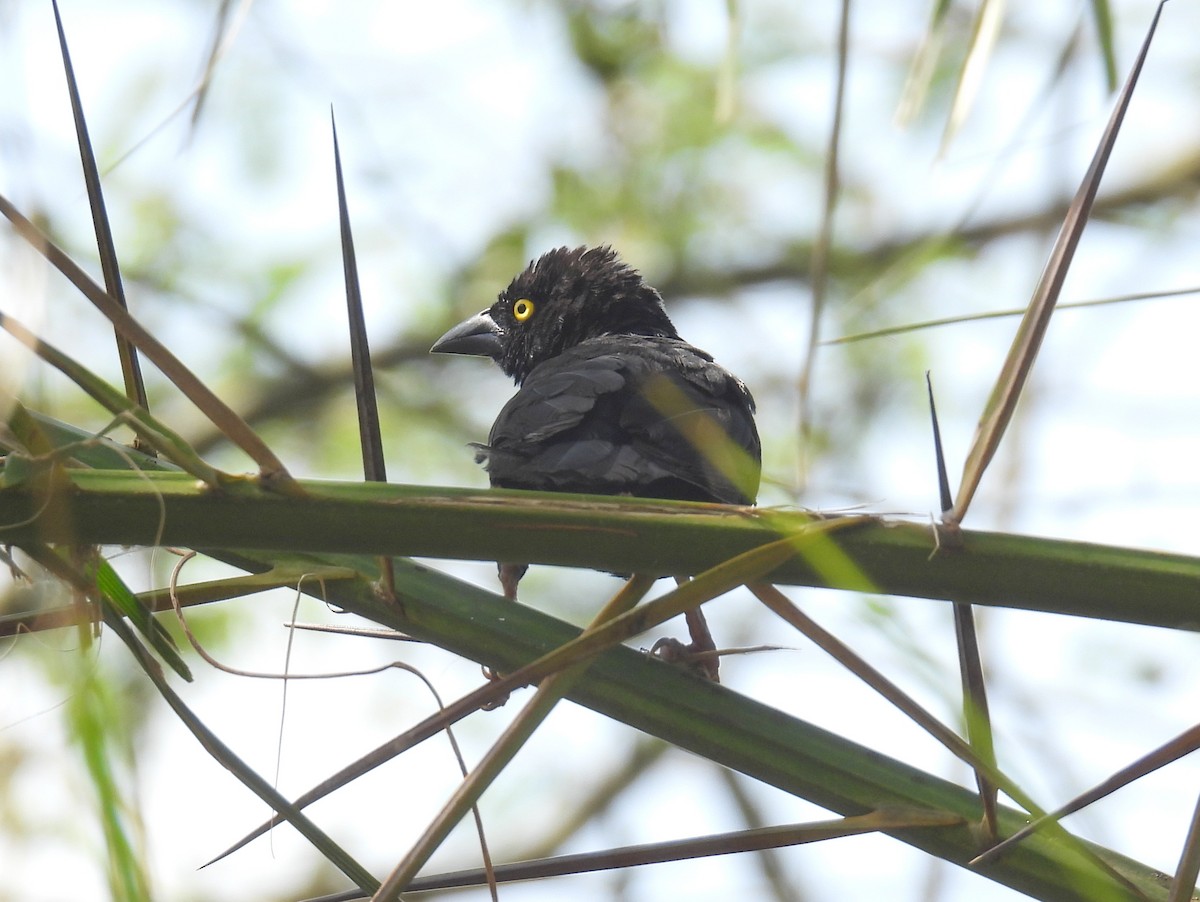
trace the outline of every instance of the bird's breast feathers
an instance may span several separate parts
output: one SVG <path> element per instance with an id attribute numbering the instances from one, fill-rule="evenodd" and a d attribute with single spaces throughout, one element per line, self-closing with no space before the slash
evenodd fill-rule
<path id="1" fill-rule="evenodd" d="M 602 336 L 579 344 L 535 367 L 497 417 L 486 446 L 477 446 L 479 460 L 486 465 L 493 484 L 501 487 L 752 503 L 757 490 L 759 443 L 753 420 L 753 401 L 744 384 L 705 353 L 678 339 L 642 336 Z"/>

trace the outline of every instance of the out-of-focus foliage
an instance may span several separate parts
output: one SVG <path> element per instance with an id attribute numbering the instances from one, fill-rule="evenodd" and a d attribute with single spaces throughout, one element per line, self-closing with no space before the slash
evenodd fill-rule
<path id="1" fill-rule="evenodd" d="M 756 2 L 382 4 L 358 8 L 255 4 L 233 15 L 195 123 L 188 100 L 216 27 L 209 4 L 65 4 L 63 13 L 96 145 L 133 312 L 251 421 L 297 473 L 356 479 L 358 461 L 342 295 L 327 109 L 336 107 L 381 395 L 392 480 L 483 486 L 466 442 L 480 439 L 510 387 L 485 361 L 429 359 L 426 348 L 445 326 L 486 304 L 528 259 L 555 243 L 612 243 L 662 291 L 682 333 L 745 377 L 759 399 L 766 466 L 763 502 L 926 511 L 937 504 L 920 374 L 932 367 L 953 469 L 962 453 L 1015 325 L 1002 321 L 821 349 L 812 390 L 816 408 L 811 445 L 798 449 L 794 388 L 809 330 L 810 256 L 819 221 L 833 88 L 836 5 Z M 1107 113 L 1106 44 L 1124 69 L 1152 9 L 1133 2 L 1112 8 L 1113 34 L 1097 33 L 1104 6 L 1008 10 L 974 104 L 941 157 L 938 150 L 976 13 L 968 4 L 854 6 L 840 186 L 822 337 L 1023 304 Z M 1195 305 L 1185 300 L 1059 315 L 1023 409 L 1027 415 L 986 481 L 971 524 L 1195 552 L 1184 526 L 1199 499 L 1196 377 L 1184 337 L 1196 334 Z M 104 887 L 93 808 L 106 800 L 67 741 L 98 708 L 60 705 L 67 694 L 90 692 L 141 726 L 124 797 L 140 804 L 157 897 L 295 897 L 341 886 L 290 844 L 286 870 L 262 855 L 196 876 L 190 869 L 262 814 L 131 688 L 130 662 L 101 643 L 87 654 L 104 689 L 78 683 L 73 636 L 8 643 L 5 681 L 29 688 L 0 706 L 4 837 L 0 898 L 61 898 L 60 889 Z M 1053 803 L 1148 749 L 1123 734 L 1163 737 L 1179 731 L 1180 687 L 1194 676 L 1192 637 L 1065 626 L 1052 618 L 998 614 L 985 620 L 985 644 L 997 676 L 1001 751 Z M 1073 299 L 1200 284 L 1194 253 L 1200 145 L 1187 117 L 1198 81 L 1193 8 L 1170 8 L 1067 292 Z M 49 10 L 28 1 L 0 9 L 0 189 L 81 260 L 95 259 Z M 715 897 L 760 896 L 773 878 L 778 898 L 875 898 L 904 873 L 903 899 L 1003 891 L 955 872 L 936 872 L 882 840 L 846 854 L 789 852 L 782 865 L 742 861 L 702 880 Z M 799 819 L 794 801 L 751 788 L 738 800 L 692 760 L 668 756 L 633 793 L 605 802 L 574 842 L 589 847 L 723 828 L 743 818 Z M 284 791 L 297 791 L 406 722 L 427 702 L 408 687 L 377 683 L 294 689 L 283 739 Z M 593 792 L 639 752 L 633 737 L 568 712 L 495 794 L 497 810 L 538 811 L 525 836 L 502 837 L 504 854 L 517 854 L 556 830 L 565 787 Z M 905 758 L 933 755 L 812 651 L 741 658 L 726 667 L 731 685 Z M 849 642 L 953 711 L 952 638 L 941 606 L 836 601 L 807 599 Z M 4 231 L 0 235 L 0 305 L 29 319 L 48 337 L 115 383 L 118 376 L 108 325 Z M 219 653 L 281 670 L 291 598 L 194 614 L 197 629 Z M 279 692 L 215 674 L 197 704 L 271 770 Z M 441 774 L 434 805 L 454 779 L 451 765 L 435 756 L 354 793 L 331 817 L 386 861 L 412 830 L 360 814 L 374 792 L 401 798 Z M 59 418 L 100 429 L 107 417 L 5 343 L 0 361 L 4 390 Z M 613 587 L 608 576 L 541 570 L 527 581 L 527 601 L 584 622 Z M 250 468 L 151 370 L 151 408 L 220 465 Z M 1155 812 L 1173 846 L 1128 851 L 1170 871 L 1183 828 L 1177 803 L 1197 782 L 1151 785 L 1131 810 Z M 721 642 L 778 642 L 745 596 L 713 606 Z M 927 98 L 902 129 L 894 123 L 911 65 L 921 51 L 930 62 Z M 401 653 L 338 640 L 303 663 L 310 670 Z M 1134 815 L 1100 812 L 1090 826 L 1102 839 L 1150 832 Z M 421 649 L 410 655 L 452 686 L 470 685 L 474 672 Z M 121 563 L 132 582 L 163 583 L 164 554 Z M 663 877 L 631 875 L 630 898 L 664 898 Z M 721 71 L 734 66 L 732 115 L 716 115 Z M 729 6 L 737 10 L 736 55 L 728 56 Z M 680 811 L 672 823 L 645 816 L 669 803 Z M 28 795 L 51 784 L 53 797 L 31 810 Z M 494 726 L 466 729 L 480 749 Z M 461 571 L 490 586 L 489 565 Z M 447 856 L 472 859 L 465 836 Z"/>

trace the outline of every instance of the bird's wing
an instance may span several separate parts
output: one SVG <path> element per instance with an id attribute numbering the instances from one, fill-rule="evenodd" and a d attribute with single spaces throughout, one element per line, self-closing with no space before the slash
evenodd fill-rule
<path id="1" fill-rule="evenodd" d="M 752 503 L 757 495 L 761 456 L 760 442 L 754 420 L 754 401 L 742 382 L 706 355 L 682 341 L 662 342 L 640 384 L 639 394 L 647 403 L 628 404 L 622 411 L 622 423 L 642 455 L 670 471 L 675 478 L 695 490 L 682 489 L 674 497 L 735 503 Z"/>
<path id="2" fill-rule="evenodd" d="M 620 399 L 629 393 L 628 363 L 618 354 L 584 354 L 567 352 L 538 366 L 524 382 L 519 392 L 505 405 L 494 423 L 486 446 L 479 446 L 478 460 L 486 465 L 493 485 L 515 488 L 616 494 L 655 474 L 639 468 L 640 456 L 634 452 L 620 425 Z"/>
<path id="3" fill-rule="evenodd" d="M 538 366 L 502 411 L 478 457 L 486 465 L 493 484 L 503 487 L 752 503 L 757 487 L 759 446 L 749 395 L 733 376 L 681 341 L 628 337 L 589 341 Z M 728 478 L 712 455 L 727 457 L 712 426 L 739 449 L 747 478 Z"/>

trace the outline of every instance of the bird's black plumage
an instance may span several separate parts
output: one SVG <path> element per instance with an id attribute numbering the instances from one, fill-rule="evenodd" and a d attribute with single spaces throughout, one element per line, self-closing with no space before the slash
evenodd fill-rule
<path id="1" fill-rule="evenodd" d="M 491 356 L 520 387 L 495 420 L 487 444 L 475 446 L 494 486 L 744 504 L 754 503 L 759 482 L 760 444 L 753 417 L 754 402 L 746 386 L 705 352 L 680 339 L 657 293 L 610 248 L 553 249 L 535 261 L 506 288 L 490 308 L 451 330 L 434 345 L 433 351 Z"/>
<path id="2" fill-rule="evenodd" d="M 520 387 L 500 412 L 485 445 L 474 446 L 495 487 L 744 504 L 754 504 L 759 483 L 760 443 L 754 420 L 754 400 L 745 385 L 703 351 L 681 340 L 665 311 L 660 295 L 609 247 L 550 250 L 516 277 L 491 307 L 453 328 L 434 344 L 432 351 L 490 356 Z M 693 641 L 689 647 L 666 639 L 665 649 L 686 655 L 715 651 L 701 612 L 697 608 L 687 614 Z M 525 564 L 499 564 L 500 578 L 507 597 L 514 598 Z M 716 657 L 698 657 L 700 671 L 717 680 Z"/>

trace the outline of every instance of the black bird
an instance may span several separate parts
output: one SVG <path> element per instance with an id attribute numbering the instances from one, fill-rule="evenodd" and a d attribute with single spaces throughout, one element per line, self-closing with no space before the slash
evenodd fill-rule
<path id="1" fill-rule="evenodd" d="M 491 307 L 452 328 L 433 345 L 432 352 L 490 356 L 520 389 L 498 414 L 486 445 L 477 445 L 477 461 L 484 465 L 494 487 L 618 495 L 753 505 L 759 485 L 761 450 L 754 419 L 754 400 L 744 384 L 705 352 L 680 339 L 657 293 L 609 247 L 562 249 L 548 251 L 514 279 Z M 507 597 L 513 598 L 526 565 L 500 564 L 500 577 Z M 698 610 L 692 619 L 693 651 L 710 651 L 713 647 Z M 715 678 L 715 657 L 705 668 Z"/>

